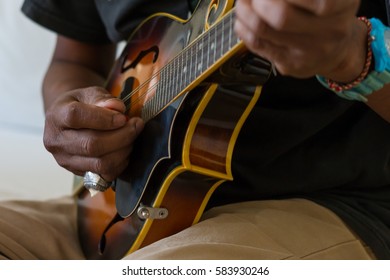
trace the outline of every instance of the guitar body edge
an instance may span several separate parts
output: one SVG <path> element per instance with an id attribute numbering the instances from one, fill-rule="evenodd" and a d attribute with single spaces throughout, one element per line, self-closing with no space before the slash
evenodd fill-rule
<path id="1" fill-rule="evenodd" d="M 203 97 L 197 105 L 188 126 L 181 150 L 181 160 L 175 157 L 179 154 L 172 154 L 171 163 L 182 162 L 179 166 L 172 169 L 164 179 L 158 193 L 149 205 L 155 209 L 163 208 L 168 210 L 168 217 L 164 219 L 150 219 L 146 220 L 128 254 L 138 249 L 185 229 L 198 222 L 211 196 L 218 186 L 227 180 L 232 180 L 231 165 L 234 146 L 240 131 L 245 121 L 260 95 L 261 87 L 252 88 L 251 93 L 247 95 L 224 89 L 214 84 L 205 90 Z M 222 107 L 226 109 L 227 114 L 223 111 L 215 109 Z M 201 94 L 198 90 L 196 92 L 191 94 Z"/>

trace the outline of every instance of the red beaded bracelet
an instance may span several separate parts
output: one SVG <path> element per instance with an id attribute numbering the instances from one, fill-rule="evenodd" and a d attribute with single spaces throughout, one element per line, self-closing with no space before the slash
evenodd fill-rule
<path id="1" fill-rule="evenodd" d="M 348 90 L 356 86 L 365 79 L 370 71 L 370 69 L 372 62 L 372 57 L 373 57 L 372 53 L 371 44 L 373 39 L 371 35 L 370 36 L 371 30 L 372 29 L 371 22 L 365 17 L 358 17 L 358 19 L 365 23 L 367 27 L 368 32 L 367 35 L 367 50 L 366 61 L 363 70 L 357 79 L 349 83 L 344 84 L 338 83 L 329 79 L 325 79 L 326 82 L 329 88 L 336 92 L 340 92 Z"/>

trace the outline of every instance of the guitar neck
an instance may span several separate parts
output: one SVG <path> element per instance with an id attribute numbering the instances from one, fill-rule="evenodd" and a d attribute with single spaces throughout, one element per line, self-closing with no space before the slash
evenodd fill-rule
<path id="1" fill-rule="evenodd" d="M 142 118 L 146 121 L 151 119 L 182 94 L 192 89 L 204 80 L 224 62 L 244 46 L 241 41 L 236 35 L 234 31 L 234 22 L 235 14 L 233 8 L 219 21 L 202 34 L 192 42 L 160 70 L 159 76 L 159 80 L 156 85 L 156 94 L 144 106 L 142 110 Z"/>

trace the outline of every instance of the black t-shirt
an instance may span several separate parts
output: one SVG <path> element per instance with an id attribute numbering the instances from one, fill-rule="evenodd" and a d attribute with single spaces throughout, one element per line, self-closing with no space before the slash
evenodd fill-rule
<path id="1" fill-rule="evenodd" d="M 323 205 L 337 213 L 350 227 L 354 229 L 373 250 L 378 258 L 390 259 L 390 125 L 364 104 L 341 99 L 321 86 L 314 77 L 310 79 L 296 79 L 289 77 L 277 76 L 269 81 L 264 87 L 261 98 L 245 123 L 237 142 L 233 158 L 233 173 L 236 180 L 218 188 L 210 201 L 210 205 L 215 205 L 245 200 L 296 197 L 305 197 Z M 91 43 L 103 43 L 127 40 L 133 29 L 145 18 L 157 12 L 167 12 L 186 19 L 189 11 L 187 0 L 132 0 L 127 1 L 109 0 L 25 0 L 22 10 L 30 18 L 48 28 L 65 36 Z M 369 17 L 376 16 L 386 23 L 386 10 L 384 0 L 364 0 L 361 5 L 359 14 Z"/>

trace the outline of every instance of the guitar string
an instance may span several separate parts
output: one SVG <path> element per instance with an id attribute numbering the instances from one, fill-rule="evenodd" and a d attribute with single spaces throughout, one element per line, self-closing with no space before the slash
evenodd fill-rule
<path id="1" fill-rule="evenodd" d="M 150 81 L 157 77 L 171 65 L 176 60 L 180 57 L 191 48 L 199 42 L 199 40 L 203 39 L 207 34 L 203 33 L 190 44 L 186 47 L 178 54 L 165 65 L 155 73 L 143 83 L 133 90 L 122 99 L 122 101 L 126 102 L 134 95 L 142 89 L 146 87 Z M 223 20 L 228 19 L 233 20 L 233 14 L 234 10 L 233 9 L 227 13 L 221 21 L 211 27 L 207 32 L 213 32 L 216 28 L 215 36 L 221 35 L 221 31 L 223 34 L 228 29 L 230 35 L 230 29 L 231 24 L 230 24 L 219 32 L 218 31 L 218 27 L 222 24 Z M 151 91 L 155 89 L 159 85 L 160 81 L 158 81 L 148 88 L 145 92 L 138 96 L 135 100 L 131 100 L 128 106 L 133 105 L 137 103 Z M 222 47 L 224 42 L 221 41 Z"/>
<path id="2" fill-rule="evenodd" d="M 171 60 L 165 65 L 155 73 L 142 84 L 140 85 L 131 92 L 125 96 L 122 100 L 125 102 L 126 101 L 134 95 L 135 93 L 140 91 L 143 87 L 147 86 L 148 82 L 149 82 L 155 78 L 162 72 L 166 70 L 169 66 L 175 60 L 180 56 L 184 55 L 191 48 L 201 39 L 205 36 L 207 35 L 203 34 L 197 38 L 190 44 L 186 47 Z M 158 85 L 159 82 L 157 82 L 146 92 L 132 103 L 131 104 L 138 100 L 149 91 Z M 215 25 L 210 28 L 208 32 L 211 32 L 211 30 L 216 29 L 221 23 L 222 22 L 217 22 L 219 23 Z M 215 35 L 217 36 L 222 34 L 216 33 Z M 227 30 L 222 30 L 220 31 L 224 32 Z M 232 14 L 233 10 L 232 12 L 229 14 Z"/>

